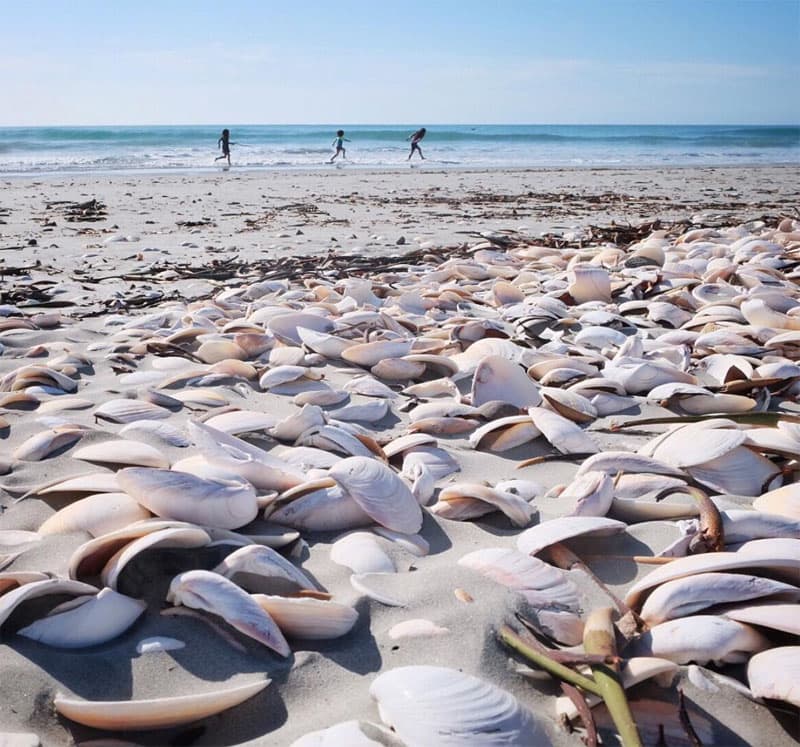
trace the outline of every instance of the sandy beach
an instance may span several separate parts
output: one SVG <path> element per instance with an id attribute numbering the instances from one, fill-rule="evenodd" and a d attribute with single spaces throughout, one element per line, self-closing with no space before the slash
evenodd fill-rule
<path id="1" fill-rule="evenodd" d="M 796 167 L 441 171 L 425 166 L 404 171 L 328 170 L 60 176 L 2 179 L 0 215 L 0 745 L 290 745 L 305 735 L 349 720 L 382 724 L 370 687 L 383 673 L 418 665 L 446 667 L 500 687 L 533 715 L 539 733 L 508 744 L 581 745 L 580 719 L 571 733 L 555 712 L 559 686 L 549 675 L 528 667 L 497 640 L 500 626 L 553 611 L 458 561 L 488 547 L 514 551 L 524 530 L 575 513 L 586 450 L 656 454 L 668 423 L 613 429 L 622 420 L 692 413 L 773 412 L 790 446 L 744 439 L 752 423 L 709 424 L 742 449 L 766 472 L 759 488 L 735 490 L 691 469 L 704 460 L 670 464 L 713 497 L 717 511 L 750 510 L 763 494 L 790 485 L 783 529 L 736 539 L 719 549 L 732 554 L 749 541 L 794 541 L 784 552 L 797 555 L 800 349 L 800 169 Z M 121 540 L 82 567 L 74 554 L 95 536 L 85 516 L 63 529 L 39 530 L 57 511 L 92 494 L 124 495 L 126 508 L 99 523 L 119 530 L 130 507 L 174 521 L 193 520 L 147 503 L 160 487 L 133 489 L 114 482 L 120 468 L 169 468 L 190 457 L 204 480 L 238 477 L 259 518 L 217 526 L 273 546 L 314 582 L 316 595 L 355 611 L 351 628 L 329 641 L 285 633 L 291 652 L 285 657 L 227 624 L 225 613 L 173 614 L 193 605 L 166 602 L 172 581 L 180 573 L 213 569 L 237 547 L 204 524 L 131 556 L 114 581 L 117 592 L 147 604 L 133 622 L 112 639 L 86 648 L 55 647 L 18 634 L 62 602 L 88 592 L 60 590 L 5 611 L 2 602 L 28 571 L 109 586 L 105 563 L 118 562 Z M 798 740 L 797 701 L 755 699 L 747 690 L 747 661 L 755 650 L 797 646 L 794 632 L 755 624 L 760 643 L 744 657 L 719 665 L 678 660 L 665 678 L 636 685 L 629 694 L 643 744 L 692 744 L 678 714 L 678 690 L 702 745 L 792 745 Z M 592 609 L 616 605 L 659 566 L 632 558 L 657 555 L 682 536 L 678 521 L 699 516 L 693 497 L 675 489 L 662 504 L 643 488 L 640 502 L 673 510 L 625 514 L 621 504 L 584 515 L 625 521 L 614 535 L 563 540 L 585 564 L 561 571 L 579 600 L 556 639 L 568 647 Z M 372 532 L 378 521 L 361 503 L 335 509 L 332 528 L 290 526 L 285 491 L 312 479 L 345 485 L 335 466 L 365 453 L 422 506 L 419 531 Z M 56 695 L 90 701 L 147 700 L 210 692 L 266 679 L 272 683 L 232 709 L 164 729 L 91 728 L 56 712 Z M 292 480 L 250 486 L 238 463 L 214 458 L 190 424 L 197 421 L 245 441 L 291 467 Z M 465 521 L 440 498 L 449 485 L 493 487 L 508 480 L 525 481 L 491 502 L 461 495 Z M 508 416 L 528 430 L 504 452 L 470 437 L 479 429 Z M 654 363 L 660 372 L 652 386 L 626 383 L 621 357 Z M 367 535 L 368 548 L 341 551 L 356 568 L 331 559 L 333 544 L 353 528 Z M 800 569 L 759 565 L 763 576 L 798 586 Z M 624 501 L 618 478 L 634 469 L 607 467 L 602 491 Z M 602 706 L 594 709 L 603 744 L 620 743 Z M 363 728 L 379 744 L 422 744 L 374 727 Z M 396 346 L 348 360 L 347 348 L 381 340 Z M 575 404 L 558 406 L 558 393 L 595 377 Z M 141 652 L 136 645 L 153 637 L 176 639 L 183 647 Z M 650 395 L 656 385 L 672 382 L 706 391 Z M 482 364 L 499 387 L 485 394 L 475 370 Z M 45 491 L 68 477 L 91 475 L 81 487 Z M 398 438 L 426 434 L 431 441 L 393 450 Z M 350 437 L 345 446 L 319 430 L 332 425 Z M 717 397 L 693 412 L 682 397 Z M 316 323 L 324 337 L 303 339 L 297 330 Z M 551 415 L 572 444 L 548 435 Z M 519 467 L 521 461 L 551 453 L 566 457 Z M 735 336 L 703 344 L 699 337 L 719 331 Z M 723 357 L 721 380 L 705 360 Z M 356 744 L 351 737 L 303 744 Z M 175 505 L 188 498 L 186 486 L 176 490 Z M 82 460 L 77 451 L 108 445 Z M 310 450 L 291 462 L 297 443 Z M 402 373 L 391 364 L 410 357 Z"/>

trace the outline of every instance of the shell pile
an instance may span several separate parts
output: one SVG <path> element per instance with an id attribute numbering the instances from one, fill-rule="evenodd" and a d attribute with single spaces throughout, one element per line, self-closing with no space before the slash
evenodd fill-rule
<path id="1" fill-rule="evenodd" d="M 563 727 L 579 716 L 545 681 L 514 674 L 513 693 L 497 685 L 509 657 L 492 631 L 518 614 L 553 646 L 579 647 L 587 613 L 594 606 L 614 605 L 631 620 L 622 649 L 626 686 L 660 675 L 636 713 L 644 740 L 682 744 L 673 697 L 678 681 L 694 699 L 695 727 L 705 743 L 722 742 L 718 722 L 698 716 L 706 692 L 745 693 L 766 720 L 799 706 L 800 518 L 800 222 L 788 220 L 653 234 L 634 245 L 552 249 L 520 234 L 488 234 L 471 248 L 471 259 L 432 260 L 341 281 L 324 276 L 229 286 L 207 302 L 171 303 L 143 316 L 107 316 L 98 329 L 80 329 L 62 318 L 47 335 L 19 307 L 0 306 L 0 435 L 15 446 L 0 457 L 4 510 L 0 518 L 0 645 L 43 673 L 52 723 L 79 735 L 174 729 L 250 701 L 251 738 L 268 739 L 279 694 L 306 680 L 304 670 L 368 640 L 384 652 L 384 664 L 365 665 L 362 693 L 374 699 L 374 723 L 346 720 L 300 738 L 294 744 L 579 744 Z M 198 688 L 146 700 L 112 684 L 136 656 L 181 657 L 194 644 L 230 653 L 227 682 L 210 682 L 197 670 Z M 66 679 L 54 662 L 80 649 L 100 672 L 95 687 Z M 433 620 L 411 590 L 423 588 L 426 573 L 453 587 Z M 390 667 L 394 643 L 420 647 L 415 666 Z M 454 649 L 482 649 L 484 661 L 466 672 Z M 44 716 L 33 711 L 21 726 L 36 734 Z M 387 608 L 402 622 L 385 631 L 380 623 Z M 70 561 L 62 566 L 47 554 L 48 542 Z M 485 617 L 470 614 L 484 600 Z"/>

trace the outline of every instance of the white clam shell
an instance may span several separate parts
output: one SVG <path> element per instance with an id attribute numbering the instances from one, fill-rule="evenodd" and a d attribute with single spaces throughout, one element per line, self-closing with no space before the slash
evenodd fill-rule
<path id="1" fill-rule="evenodd" d="M 292 598 L 261 594 L 252 594 L 253 598 L 273 619 L 285 635 L 292 637 L 315 640 L 328 640 L 348 634 L 358 620 L 358 612 L 349 606 L 335 602 L 311 598 Z"/>
<path id="2" fill-rule="evenodd" d="M 80 448 L 72 454 L 73 458 L 91 462 L 114 464 L 121 464 L 168 469 L 169 461 L 161 451 L 140 441 L 126 440 L 120 439 L 93 444 Z"/>
<path id="3" fill-rule="evenodd" d="M 67 595 L 74 596 L 93 595 L 97 593 L 97 588 L 85 583 L 68 579 L 58 578 L 48 578 L 41 580 L 33 580 L 5 592 L 0 598 L 0 627 L 20 604 L 26 601 L 44 596 L 55 595 Z"/>
<path id="4" fill-rule="evenodd" d="M 358 531 L 350 533 L 336 540 L 331 547 L 330 557 L 333 562 L 349 568 L 355 573 L 359 574 L 368 573 L 392 573 L 396 570 L 393 562 L 389 556 L 383 549 L 375 536 L 371 532 Z"/>
<path id="5" fill-rule="evenodd" d="M 666 581 L 700 573 L 752 569 L 762 569 L 765 573 L 786 577 L 789 581 L 796 580 L 800 564 L 800 540 L 790 539 L 764 539 L 747 542 L 735 552 L 716 552 L 678 558 L 665 565 L 655 569 L 630 587 L 625 598 L 626 603 L 632 607 L 638 604 L 643 595 Z"/>
<path id="6" fill-rule="evenodd" d="M 230 625 L 245 635 L 252 638 L 285 657 L 290 654 L 289 646 L 277 625 L 268 613 L 262 609 L 252 596 L 221 575 L 204 570 L 195 570 L 180 574 L 172 580 L 167 596 L 167 601 L 172 603 L 206 611 L 221 617 Z"/>
<path id="7" fill-rule="evenodd" d="M 329 471 L 329 476 L 336 481 L 349 496 L 371 517 L 378 523 L 391 529 L 408 534 L 415 534 L 422 526 L 422 512 L 408 485 L 387 466 L 381 462 L 367 457 L 354 456 L 342 460 Z"/>
<path id="8" fill-rule="evenodd" d="M 316 585 L 299 569 L 272 548 L 260 545 L 247 545 L 236 550 L 226 557 L 212 571 L 232 580 L 239 573 L 249 574 L 270 579 L 281 579 L 290 583 L 293 587 L 303 589 L 316 589 Z M 238 583 L 245 588 L 250 589 L 250 585 L 246 583 Z"/>
<path id="9" fill-rule="evenodd" d="M 783 646 L 755 654 L 748 663 L 747 670 L 747 679 L 753 695 L 766 698 L 783 700 L 800 708 L 800 646 Z"/>
<path id="10" fill-rule="evenodd" d="M 480 360 L 473 375 L 472 394 L 472 403 L 476 407 L 491 401 L 501 401 L 523 408 L 537 406 L 541 401 L 540 386 L 530 378 L 520 366 L 506 358 L 494 355 L 490 355 Z"/>
<path id="11" fill-rule="evenodd" d="M 133 467 L 121 470 L 117 475 L 119 486 L 141 504 L 157 515 L 166 518 L 196 522 L 203 525 L 228 529 L 235 529 L 251 522 L 259 512 L 254 488 L 247 482 L 205 480 L 186 473 L 172 471 Z"/>
<path id="12" fill-rule="evenodd" d="M 101 579 L 104 584 L 112 589 L 116 589 L 119 577 L 127 565 L 140 553 L 157 546 L 163 548 L 193 548 L 202 547 L 210 543 L 211 539 L 205 531 L 196 527 L 170 527 L 154 531 L 133 540 L 119 549 L 105 564 L 101 573 Z"/>
<path id="13" fill-rule="evenodd" d="M 150 512 L 125 493 L 98 493 L 71 503 L 51 516 L 39 527 L 38 532 L 43 535 L 54 534 L 63 534 L 84 531 L 95 537 L 120 529 L 130 524 L 151 517 Z"/>
<path id="14" fill-rule="evenodd" d="M 82 438 L 85 432 L 82 428 L 68 425 L 63 425 L 48 429 L 35 434 L 16 447 L 12 453 L 14 459 L 24 461 L 42 461 L 57 451 L 67 448 Z"/>
<path id="15" fill-rule="evenodd" d="M 448 628 L 440 626 L 433 622 L 426 619 L 416 618 L 397 623 L 388 630 L 388 635 L 391 640 L 398 640 L 408 638 L 414 638 L 440 636 L 446 635 L 451 632 Z"/>
<path id="16" fill-rule="evenodd" d="M 652 592 L 642 607 L 640 615 L 648 624 L 656 624 L 667 620 L 692 614 L 708 607 L 718 604 L 736 602 L 780 594 L 795 599 L 800 599 L 800 588 L 770 579 L 746 574 L 711 572 L 679 578 L 663 583 Z"/>
<path id="17" fill-rule="evenodd" d="M 55 709 L 62 715 L 71 720 L 93 728 L 117 731 L 131 731 L 157 729 L 179 726 L 216 714 L 240 704 L 262 690 L 271 682 L 268 678 L 247 684 L 231 687 L 226 689 L 180 696 L 165 697 L 143 700 L 117 701 L 88 701 L 71 698 L 59 693 L 54 700 Z"/>
<path id="18" fill-rule="evenodd" d="M 49 646 L 61 648 L 82 648 L 102 644 L 117 637 L 130 627 L 146 609 L 146 603 L 118 593 L 109 588 L 104 588 L 97 593 L 83 600 L 81 604 L 62 612 L 56 611 L 17 631 L 21 635 Z"/>
<path id="19" fill-rule="evenodd" d="M 413 340 L 380 340 L 372 342 L 356 344 L 343 350 L 340 356 L 347 361 L 365 367 L 370 368 L 384 360 L 404 357 L 412 351 Z"/>
<path id="20" fill-rule="evenodd" d="M 172 414 L 169 410 L 142 400 L 130 399 L 115 399 L 105 402 L 94 410 L 94 416 L 117 423 L 130 423 L 138 420 L 167 418 Z"/>
<path id="21" fill-rule="evenodd" d="M 624 531 L 627 527 L 626 523 L 603 517 L 577 516 L 552 519 L 525 530 L 517 537 L 517 547 L 522 553 L 534 555 L 549 546 L 579 536 L 589 534 L 600 536 L 608 536 Z"/>
<path id="22" fill-rule="evenodd" d="M 753 653 L 769 648 L 769 641 L 752 627 L 730 620 L 712 615 L 695 615 L 665 622 L 655 626 L 641 636 L 635 644 L 636 651 L 641 655 L 665 658 L 680 664 L 686 664 L 693 661 L 700 664 L 712 661 L 719 663 L 737 663 L 747 661 Z"/>
<path id="23" fill-rule="evenodd" d="M 419 665 L 392 669 L 378 676 L 370 687 L 370 694 L 377 702 L 382 721 L 392 728 L 407 745 L 472 745 L 484 747 L 495 745 L 527 744 L 545 747 L 551 743 L 544 728 L 537 723 L 531 713 L 510 694 L 485 681 L 458 671 L 442 667 Z"/>

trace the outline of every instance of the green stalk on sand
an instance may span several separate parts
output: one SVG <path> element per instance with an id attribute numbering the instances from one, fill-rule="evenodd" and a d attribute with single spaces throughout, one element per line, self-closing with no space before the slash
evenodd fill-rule
<path id="1" fill-rule="evenodd" d="M 587 677 L 556 661 L 545 652 L 537 650 L 521 639 L 509 626 L 503 625 L 498 632 L 500 640 L 530 663 L 546 671 L 555 677 L 603 699 L 619 733 L 623 747 L 643 747 L 619 676 L 618 664 L 591 663 L 592 677 Z M 584 631 L 584 647 L 586 654 L 605 657 L 608 662 L 615 661 L 617 656 L 613 625 L 611 620 L 612 608 L 608 607 L 592 611 L 588 617 Z"/>
<path id="2" fill-rule="evenodd" d="M 595 683 L 599 686 L 600 693 L 620 735 L 623 747 L 641 747 L 641 740 L 626 697 L 619 674 L 618 665 L 597 664 L 591 666 Z M 584 629 L 583 643 L 586 653 L 613 656 L 617 655 L 614 628 L 612 621 L 612 607 L 594 609 L 588 616 Z"/>

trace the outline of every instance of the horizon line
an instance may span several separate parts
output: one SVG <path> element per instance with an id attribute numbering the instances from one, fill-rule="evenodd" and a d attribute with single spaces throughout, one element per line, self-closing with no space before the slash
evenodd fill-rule
<path id="1" fill-rule="evenodd" d="M 223 123 L 219 122 L 183 123 L 154 123 L 109 123 L 55 124 L 0 124 L 0 129 L 41 128 L 115 127 L 307 127 L 361 127 L 370 126 L 387 127 L 391 126 L 404 127 L 415 127 L 420 123 L 408 122 L 282 122 L 253 122 Z M 800 128 L 800 121 L 792 123 L 782 122 L 662 122 L 656 123 L 646 122 L 458 122 L 430 122 L 424 126 L 492 127 L 501 126 L 528 127 L 712 127 L 787 127 Z"/>

